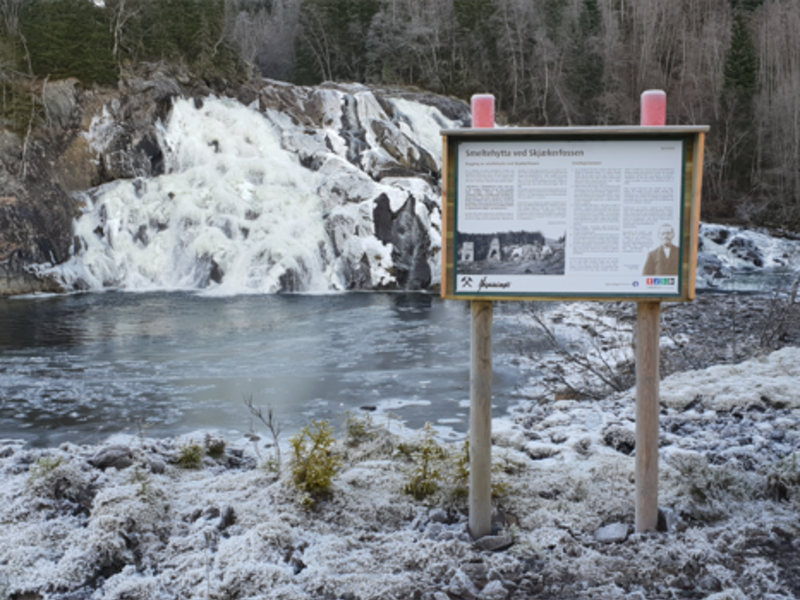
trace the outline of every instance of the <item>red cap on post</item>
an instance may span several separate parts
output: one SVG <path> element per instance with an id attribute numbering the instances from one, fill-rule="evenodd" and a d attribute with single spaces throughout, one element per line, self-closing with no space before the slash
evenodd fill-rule
<path id="1" fill-rule="evenodd" d="M 641 126 L 666 126 L 666 93 L 661 90 L 647 90 L 641 94 Z"/>
<path id="2" fill-rule="evenodd" d="M 476 94 L 471 97 L 472 125 L 473 128 L 493 128 L 495 124 L 495 99 L 493 95 L 489 94 Z"/>

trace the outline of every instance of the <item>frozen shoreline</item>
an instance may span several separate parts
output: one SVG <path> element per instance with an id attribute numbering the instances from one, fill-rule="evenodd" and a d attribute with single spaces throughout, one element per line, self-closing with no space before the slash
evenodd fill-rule
<path id="1" fill-rule="evenodd" d="M 800 500 L 800 467 L 796 461 L 800 399 L 793 386 L 800 375 L 800 349 L 788 348 L 743 363 L 675 374 L 663 381 L 661 504 L 670 531 L 645 535 L 631 534 L 633 518 L 633 402 L 630 391 L 597 400 L 531 401 L 495 424 L 495 457 L 509 491 L 493 503 L 505 516 L 503 532 L 515 541 L 510 549 L 494 553 L 475 546 L 466 532 L 463 500 L 453 499 L 449 484 L 426 502 L 417 502 L 401 491 L 411 465 L 397 453 L 397 439 L 388 434 L 356 447 L 338 446 L 345 463 L 329 499 L 310 512 L 303 508 L 285 470 L 280 480 L 259 467 L 250 447 L 230 447 L 221 460 L 206 458 L 203 470 L 184 470 L 173 464 L 180 441 L 139 439 L 129 446 L 134 466 L 101 470 L 88 463 L 102 447 L 65 445 L 58 449 L 30 450 L 12 442 L 0 442 L 0 501 L 7 507 L 0 518 L 0 598 L 98 599 L 235 598 L 446 598 L 648 598 L 793 598 L 800 590 L 800 544 L 795 517 Z M 608 524 L 622 524 L 629 535 L 619 543 L 600 543 L 594 534 Z M 31 468 L 40 470 L 43 460 L 64 460 L 45 476 L 31 479 Z"/>

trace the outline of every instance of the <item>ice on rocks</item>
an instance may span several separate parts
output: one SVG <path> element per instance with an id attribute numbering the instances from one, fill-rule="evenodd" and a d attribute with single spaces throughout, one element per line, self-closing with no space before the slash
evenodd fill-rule
<path id="1" fill-rule="evenodd" d="M 76 221 L 77 251 L 72 260 L 54 270 L 65 285 L 85 289 L 118 288 L 144 290 L 203 289 L 215 294 L 270 293 L 281 291 L 326 292 L 345 289 L 428 286 L 438 281 L 441 218 L 439 172 L 442 145 L 438 131 L 416 132 L 415 127 L 456 125 L 433 107 L 400 99 L 393 117 L 388 116 L 372 90 L 365 87 L 300 88 L 267 81 L 262 91 L 263 113 L 256 102 L 247 107 L 231 99 L 209 97 L 200 102 L 176 98 L 167 122 L 159 126 L 159 144 L 164 154 L 165 174 L 153 178 L 117 181 L 86 193 L 84 214 Z M 435 278 L 398 278 L 390 274 L 420 267 L 395 263 L 399 256 L 375 238 L 371 215 L 377 197 L 386 196 L 395 214 L 413 197 L 420 228 L 412 234 Z M 102 153 L 118 133 L 119 124 L 108 110 L 93 120 L 88 137 L 95 151 Z M 343 209 L 353 204 L 364 205 L 365 212 L 355 215 Z M 383 245 L 384 252 L 374 252 L 374 244 Z"/>
<path id="2" fill-rule="evenodd" d="M 603 527 L 596 531 L 594 535 L 595 538 L 598 542 L 607 544 L 624 542 L 629 535 L 630 529 L 627 524 L 615 523 Z"/>
<path id="3" fill-rule="evenodd" d="M 484 587 L 480 594 L 480 598 L 483 600 L 504 600 L 507 596 L 508 592 L 507 591 L 500 581 L 492 581 Z"/>
<path id="4" fill-rule="evenodd" d="M 455 572 L 448 585 L 447 591 L 456 596 L 464 599 L 465 600 L 476 600 L 480 594 L 480 592 L 477 587 L 467 575 L 460 569 Z"/>

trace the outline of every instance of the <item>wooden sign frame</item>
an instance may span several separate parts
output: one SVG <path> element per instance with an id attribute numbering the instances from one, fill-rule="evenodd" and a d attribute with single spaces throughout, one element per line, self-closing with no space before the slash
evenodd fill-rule
<path id="1" fill-rule="evenodd" d="M 704 142 L 708 126 L 663 126 L 657 127 L 625 126 L 621 127 L 588 127 L 443 130 L 443 247 L 441 296 L 445 299 L 468 300 L 553 300 L 675 302 L 691 301 L 695 296 Z M 676 280 L 670 282 L 670 292 L 660 292 L 658 279 L 653 283 L 641 273 L 631 274 L 630 290 L 615 281 L 613 291 L 558 290 L 558 275 L 541 275 L 550 278 L 548 291 L 504 291 L 500 283 L 493 285 L 489 278 L 476 276 L 476 285 L 481 279 L 486 287 L 474 292 L 459 287 L 456 279 L 459 275 L 457 261 L 459 237 L 469 236 L 457 230 L 457 217 L 465 202 L 459 196 L 460 171 L 469 171 L 465 160 L 459 153 L 460 149 L 479 148 L 483 156 L 498 155 L 492 148 L 501 148 L 506 157 L 538 148 L 536 156 L 546 162 L 549 156 L 571 156 L 572 151 L 562 148 L 579 148 L 583 142 L 593 151 L 606 148 L 613 153 L 619 150 L 634 151 L 641 146 L 638 142 L 679 142 L 683 150 L 681 162 L 680 205 L 679 229 L 676 233 L 680 251 L 680 270 Z M 494 168 L 489 161 L 488 170 Z"/>

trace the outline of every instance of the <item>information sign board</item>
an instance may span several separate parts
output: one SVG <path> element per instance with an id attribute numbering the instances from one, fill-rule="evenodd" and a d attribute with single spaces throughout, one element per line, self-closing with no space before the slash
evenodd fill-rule
<path id="1" fill-rule="evenodd" d="M 444 242 L 442 297 L 453 299 L 559 299 L 680 301 L 694 298 L 703 144 L 707 127 L 598 127 L 594 128 L 475 129 L 442 131 L 445 145 L 443 238 Z"/>

